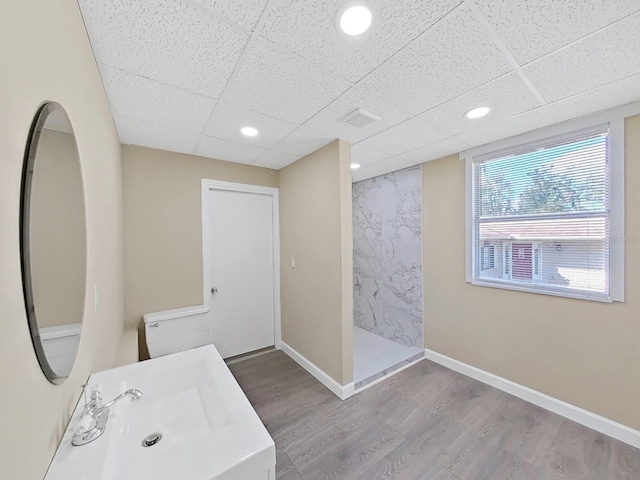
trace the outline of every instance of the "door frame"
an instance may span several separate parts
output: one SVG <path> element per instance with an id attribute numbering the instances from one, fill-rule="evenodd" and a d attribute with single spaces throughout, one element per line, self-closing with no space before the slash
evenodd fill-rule
<path id="1" fill-rule="evenodd" d="M 207 274 L 211 266 L 210 254 L 207 247 L 211 236 L 209 229 L 209 206 L 207 201 L 208 193 L 212 190 L 218 190 L 257 194 L 270 196 L 272 201 L 273 237 L 273 285 L 274 289 L 273 308 L 274 330 L 274 345 L 276 349 L 281 349 L 282 338 L 281 329 L 280 277 L 280 243 L 279 220 L 279 188 L 221 181 L 208 179 L 201 179 L 202 227 L 202 247 L 203 269 L 203 304 L 208 305 L 206 300 L 209 296 L 211 285 L 207 285 Z"/>

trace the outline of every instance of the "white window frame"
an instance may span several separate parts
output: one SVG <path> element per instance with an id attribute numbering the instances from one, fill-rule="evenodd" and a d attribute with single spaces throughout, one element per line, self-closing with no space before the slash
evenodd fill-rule
<path id="1" fill-rule="evenodd" d="M 502 272 L 502 277 L 504 280 L 511 281 L 512 259 L 512 252 L 511 241 L 502 241 L 503 249 Z"/>
<path id="2" fill-rule="evenodd" d="M 542 246 L 541 242 L 532 242 L 532 252 L 531 256 L 532 266 L 532 280 L 535 282 L 541 279 L 542 253 Z"/>
<path id="3" fill-rule="evenodd" d="M 465 161 L 465 195 L 466 281 L 473 285 L 541 294 L 606 302 L 624 302 L 624 280 L 625 273 L 624 192 L 625 183 L 624 170 L 624 118 L 640 113 L 640 102 L 637 103 L 537 130 L 472 149 L 460 154 L 460 158 Z M 474 230 L 475 214 L 473 169 L 474 159 L 481 157 L 498 156 L 504 151 L 513 153 L 521 148 L 525 151 L 538 146 L 546 145 L 556 140 L 585 132 L 599 129 L 609 128 L 609 158 L 610 212 L 609 221 L 610 249 L 608 261 L 609 277 L 609 295 L 545 289 L 536 284 L 532 286 L 485 281 L 474 276 L 474 270 L 476 263 L 474 243 Z M 507 274 L 505 270 L 505 256 L 511 249 L 510 242 L 505 242 L 503 250 L 503 278 Z M 511 277 L 510 270 L 507 277 Z"/>

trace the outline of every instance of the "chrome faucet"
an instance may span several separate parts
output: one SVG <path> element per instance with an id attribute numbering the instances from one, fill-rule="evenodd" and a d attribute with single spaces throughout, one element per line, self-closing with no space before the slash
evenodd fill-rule
<path id="1" fill-rule="evenodd" d="M 115 397 L 114 399 L 106 403 L 102 404 L 102 397 L 99 388 L 94 387 L 89 400 L 85 405 L 83 411 L 79 424 L 76 428 L 72 440 L 72 445 L 79 446 L 89 443 L 97 439 L 104 433 L 110 410 L 117 402 L 128 396 L 134 401 L 139 400 L 143 395 L 141 391 L 136 389 L 129 389 Z"/>
<path id="2" fill-rule="evenodd" d="M 106 403 L 107 404 L 100 405 L 101 401 L 101 397 L 99 392 L 97 392 L 98 397 L 97 401 L 92 405 L 90 401 L 91 406 L 87 412 L 95 417 L 99 416 L 110 409 L 113 405 L 127 396 L 131 396 L 133 402 L 134 401 L 139 400 L 143 395 L 141 391 L 136 389 L 129 389 L 115 397 L 114 399 Z M 93 397 L 91 401 L 94 401 Z"/>

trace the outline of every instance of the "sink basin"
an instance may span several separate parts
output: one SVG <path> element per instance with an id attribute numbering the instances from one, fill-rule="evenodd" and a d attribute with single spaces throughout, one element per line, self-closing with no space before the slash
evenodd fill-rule
<path id="1" fill-rule="evenodd" d="M 129 480 L 133 479 L 174 480 L 178 479 L 227 480 L 275 480 L 275 448 L 274 443 L 214 346 L 208 346 L 90 375 L 89 385 L 100 384 L 105 402 L 131 387 L 142 391 L 143 397 L 135 402 L 125 399 L 114 406 L 110 413 L 105 433 L 94 442 L 81 446 L 71 446 L 71 439 L 84 405 L 83 398 L 78 404 L 44 480 Z M 144 438 L 157 433 L 162 436 L 153 446 L 143 446 Z"/>

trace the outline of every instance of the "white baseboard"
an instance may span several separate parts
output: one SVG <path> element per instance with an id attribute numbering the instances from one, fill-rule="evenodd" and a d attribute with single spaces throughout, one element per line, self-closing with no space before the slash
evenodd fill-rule
<path id="1" fill-rule="evenodd" d="M 354 383 L 352 382 L 346 385 L 341 385 L 313 363 L 283 341 L 281 343 L 281 350 L 313 376 L 321 383 L 342 400 L 344 400 L 354 395 Z"/>
<path id="2" fill-rule="evenodd" d="M 425 348 L 425 357 L 439 364 L 489 385 L 564 417 L 628 444 L 640 449 L 640 431 L 614 421 L 566 402 L 472 366 Z"/>

